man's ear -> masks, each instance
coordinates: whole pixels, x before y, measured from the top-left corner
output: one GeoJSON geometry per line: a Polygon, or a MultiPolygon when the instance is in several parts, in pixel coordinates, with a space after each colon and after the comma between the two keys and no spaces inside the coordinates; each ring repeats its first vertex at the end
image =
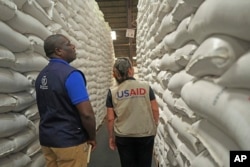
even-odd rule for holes
{"type": "Polygon", "coordinates": [[[55,55],[59,56],[60,58],[62,54],[62,53],[60,48],[55,48],[55,55]]]}

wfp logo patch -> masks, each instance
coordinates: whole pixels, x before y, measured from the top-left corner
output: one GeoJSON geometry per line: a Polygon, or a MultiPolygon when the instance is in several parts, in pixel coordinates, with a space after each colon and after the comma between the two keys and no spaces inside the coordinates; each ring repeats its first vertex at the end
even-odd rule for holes
{"type": "Polygon", "coordinates": [[[120,99],[135,97],[139,97],[143,96],[147,93],[145,88],[138,88],[134,89],[130,89],[118,91],[116,95],[117,99],[122,100],[120,99]]]}
{"type": "Polygon", "coordinates": [[[43,76],[41,80],[40,89],[48,89],[47,81],[47,77],[45,76],[43,76]]]}

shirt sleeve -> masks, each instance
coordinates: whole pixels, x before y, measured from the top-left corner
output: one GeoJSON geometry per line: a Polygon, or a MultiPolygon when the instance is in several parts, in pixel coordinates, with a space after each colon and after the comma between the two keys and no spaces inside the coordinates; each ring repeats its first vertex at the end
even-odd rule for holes
{"type": "Polygon", "coordinates": [[[86,88],[86,84],[82,75],[77,71],[75,71],[71,73],[67,79],[65,85],[72,103],[75,105],[79,103],[84,101],[88,101],[89,100],[89,96],[86,88]]]}
{"type": "Polygon", "coordinates": [[[149,89],[150,93],[149,91],[150,101],[152,100],[155,100],[155,98],[156,100],[155,95],[151,87],[149,89]]]}
{"type": "Polygon", "coordinates": [[[106,102],[106,107],[109,108],[113,108],[112,97],[112,95],[110,89],[108,91],[106,102]]]}

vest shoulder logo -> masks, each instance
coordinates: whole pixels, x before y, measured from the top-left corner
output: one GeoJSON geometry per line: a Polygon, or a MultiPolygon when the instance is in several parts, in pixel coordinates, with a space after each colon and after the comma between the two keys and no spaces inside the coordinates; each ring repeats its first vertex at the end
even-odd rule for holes
{"type": "Polygon", "coordinates": [[[41,80],[40,90],[41,89],[48,89],[47,81],[47,77],[45,76],[43,76],[41,80]]]}

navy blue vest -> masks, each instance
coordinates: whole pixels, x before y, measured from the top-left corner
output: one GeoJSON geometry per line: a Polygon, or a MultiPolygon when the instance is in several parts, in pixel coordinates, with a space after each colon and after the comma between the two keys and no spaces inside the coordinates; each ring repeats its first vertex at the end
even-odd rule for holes
{"type": "Polygon", "coordinates": [[[59,62],[50,62],[40,73],[37,78],[35,83],[37,103],[38,108],[40,116],[39,134],[40,142],[41,146],[56,147],[60,148],[64,147],[68,147],[78,145],[86,141],[88,137],[86,131],[83,127],[81,123],[80,116],[78,112],[76,107],[72,104],[65,87],[65,82],[70,73],[77,70],[81,73],[85,80],[84,74],[80,71],[66,64],[59,62]]]}

